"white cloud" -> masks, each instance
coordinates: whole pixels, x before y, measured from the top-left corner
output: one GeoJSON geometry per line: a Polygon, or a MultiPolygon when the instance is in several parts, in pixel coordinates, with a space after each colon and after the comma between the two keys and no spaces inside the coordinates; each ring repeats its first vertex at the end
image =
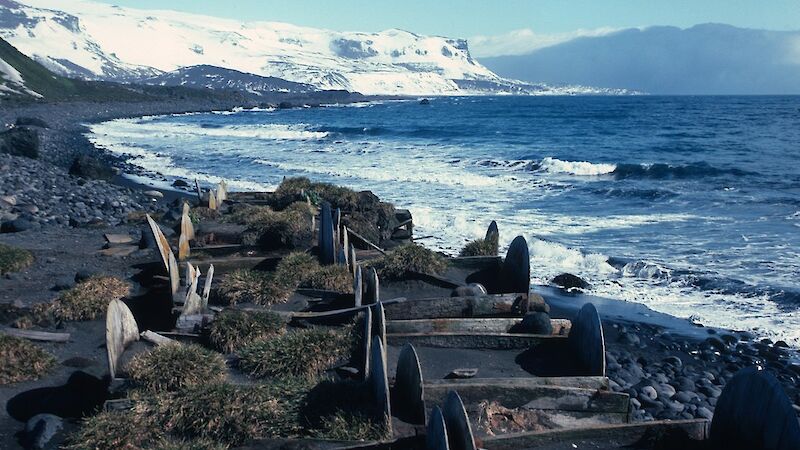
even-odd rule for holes
{"type": "Polygon", "coordinates": [[[570,32],[551,34],[537,33],[529,28],[514,30],[504,34],[489,36],[480,35],[469,38],[470,51],[473,56],[480,57],[527,54],[539,49],[555,45],[581,37],[595,37],[610,34],[620,30],[619,28],[605,27],[594,29],[581,29],[570,32]]]}

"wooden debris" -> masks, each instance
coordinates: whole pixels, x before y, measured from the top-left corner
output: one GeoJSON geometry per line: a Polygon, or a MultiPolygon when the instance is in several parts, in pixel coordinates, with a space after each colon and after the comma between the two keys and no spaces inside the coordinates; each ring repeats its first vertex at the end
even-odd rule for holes
{"type": "Polygon", "coordinates": [[[106,249],[99,250],[97,254],[104,256],[120,258],[129,256],[140,249],[135,245],[121,245],[119,246],[112,246],[106,249]]]}
{"type": "Polygon", "coordinates": [[[118,368],[118,362],[120,357],[129,344],[139,339],[139,332],[137,324],[129,308],[121,300],[113,299],[109,304],[106,317],[106,342],[109,372],[112,379],[115,378],[118,368]]]}
{"type": "Polygon", "coordinates": [[[386,358],[383,344],[379,337],[375,336],[372,340],[372,345],[370,357],[370,369],[369,382],[378,410],[382,411],[387,422],[387,425],[391,433],[391,417],[390,394],[387,373],[387,369],[386,358]]]}
{"type": "Polygon", "coordinates": [[[479,370],[478,368],[458,368],[453,370],[444,378],[449,379],[469,379],[474,378],[477,374],[479,370]]]}
{"type": "Polygon", "coordinates": [[[202,301],[202,308],[205,309],[209,306],[208,305],[211,289],[214,273],[214,266],[212,263],[206,273],[206,277],[202,295],[201,297],[202,301]]]}
{"type": "Polygon", "coordinates": [[[362,362],[361,370],[364,380],[369,380],[371,375],[371,370],[372,341],[372,313],[370,309],[365,309],[364,312],[362,322],[362,343],[361,348],[363,352],[361,356],[363,358],[362,362]]]}
{"type": "Polygon", "coordinates": [[[9,335],[34,341],[49,342],[68,342],[70,339],[70,333],[57,333],[28,330],[6,327],[0,327],[0,332],[9,335]]]}
{"type": "Polygon", "coordinates": [[[212,210],[218,210],[218,203],[215,192],[213,189],[208,191],[208,208],[212,210]]]}
{"type": "Polygon", "coordinates": [[[373,243],[366,238],[354,231],[350,229],[346,229],[349,234],[354,237],[365,245],[374,249],[380,252],[381,254],[386,255],[386,251],[381,248],[377,245],[373,243]]]}
{"type": "Polygon", "coordinates": [[[362,306],[363,290],[362,274],[362,270],[360,266],[356,268],[353,285],[354,293],[354,306],[358,307],[362,306]]]}
{"type": "Polygon", "coordinates": [[[133,243],[133,239],[130,235],[124,234],[112,234],[106,233],[108,234],[104,234],[104,237],[109,244],[118,245],[125,244],[129,244],[133,243]]]}
{"type": "Polygon", "coordinates": [[[180,277],[178,265],[174,255],[171,251],[168,257],[168,273],[169,277],[171,294],[174,296],[178,292],[180,285],[180,277]]]}
{"type": "Polygon", "coordinates": [[[365,282],[364,303],[367,304],[375,304],[380,302],[380,285],[378,275],[376,270],[373,266],[367,269],[365,282]]]}
{"type": "Polygon", "coordinates": [[[157,223],[147,213],[146,217],[152,233],[154,237],[166,271],[169,271],[169,255],[172,251],[166,238],[157,223]]]}
{"type": "Polygon", "coordinates": [[[140,338],[145,341],[149,342],[158,346],[177,342],[167,337],[152,331],[147,330],[139,334],[140,338]]]}

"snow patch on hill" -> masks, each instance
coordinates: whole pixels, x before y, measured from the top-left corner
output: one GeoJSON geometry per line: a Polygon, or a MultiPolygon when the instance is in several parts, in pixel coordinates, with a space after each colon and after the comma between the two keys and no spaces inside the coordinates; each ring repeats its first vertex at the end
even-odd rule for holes
{"type": "Polygon", "coordinates": [[[21,74],[11,65],[2,59],[0,59],[0,96],[12,94],[17,95],[30,95],[38,98],[42,98],[42,95],[28,88],[21,74]]]}
{"type": "Polygon", "coordinates": [[[503,79],[473,59],[465,40],[434,36],[423,36],[402,30],[392,29],[377,33],[341,32],[274,22],[244,22],[172,11],[151,11],[119,7],[86,0],[0,0],[0,34],[23,52],[57,73],[88,78],[125,81],[154,77],[186,67],[207,65],[268,77],[275,77],[324,89],[341,89],[369,94],[438,95],[493,93],[561,93],[545,85],[530,85],[503,79]]]}

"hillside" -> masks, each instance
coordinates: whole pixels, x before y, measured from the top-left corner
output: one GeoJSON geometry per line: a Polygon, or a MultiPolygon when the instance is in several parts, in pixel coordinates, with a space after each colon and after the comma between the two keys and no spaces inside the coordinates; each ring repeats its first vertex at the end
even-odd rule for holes
{"type": "MultiPolygon", "coordinates": [[[[420,35],[395,28],[377,33],[343,32],[272,22],[245,22],[171,11],[157,11],[118,7],[87,0],[1,0],[0,5],[0,34],[19,49],[56,73],[72,77],[125,82],[156,77],[188,67],[211,66],[263,77],[272,77],[312,86],[316,89],[345,90],[370,95],[456,95],[514,93],[526,94],[597,93],[597,90],[574,87],[564,88],[541,84],[530,85],[502,78],[483,66],[471,56],[467,42],[463,39],[420,35]]],[[[237,76],[232,82],[240,85],[249,81],[237,76]]]]}
{"type": "Polygon", "coordinates": [[[800,94],[800,31],[771,31],[739,28],[721,24],[704,24],[685,29],[665,26],[625,30],[604,36],[580,38],[522,55],[483,58],[481,62],[501,76],[528,81],[553,82],[627,88],[657,94],[800,94]]]}

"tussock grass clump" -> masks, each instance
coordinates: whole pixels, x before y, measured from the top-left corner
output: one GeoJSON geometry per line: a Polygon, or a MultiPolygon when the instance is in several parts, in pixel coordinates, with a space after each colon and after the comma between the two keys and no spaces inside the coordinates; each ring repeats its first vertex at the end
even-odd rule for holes
{"type": "Polygon", "coordinates": [[[315,289],[327,290],[342,293],[353,293],[353,278],[351,273],[346,266],[336,265],[322,266],[309,274],[308,277],[301,281],[300,286],[315,289]]]}
{"type": "Polygon", "coordinates": [[[302,410],[302,415],[305,421],[304,425],[311,436],[321,439],[346,440],[380,440],[387,437],[386,421],[383,417],[383,412],[376,407],[370,390],[361,383],[345,382],[322,381],[311,389],[307,395],[302,410]]]}
{"type": "Polygon", "coordinates": [[[269,250],[281,248],[295,248],[311,241],[312,237],[311,224],[311,215],[296,209],[276,212],[267,207],[251,206],[242,209],[232,214],[231,220],[235,221],[248,227],[241,237],[242,243],[246,245],[257,246],[269,250]]]}
{"type": "Polygon", "coordinates": [[[130,284],[114,276],[96,276],[83,281],[65,292],[53,302],[48,304],[41,304],[34,306],[33,311],[37,318],[42,319],[51,318],[58,321],[82,321],[95,320],[103,317],[106,313],[108,305],[113,299],[121,299],[130,293],[130,284]]]}
{"type": "Polygon", "coordinates": [[[216,220],[220,219],[222,216],[218,210],[214,210],[207,207],[195,207],[190,209],[189,214],[190,220],[194,223],[199,223],[203,221],[216,220]]]}
{"type": "Polygon", "coordinates": [[[388,437],[387,427],[379,420],[369,415],[350,411],[338,411],[332,414],[324,416],[320,420],[319,428],[312,430],[312,436],[319,439],[324,439],[348,441],[379,441],[388,437]]]}
{"type": "Polygon", "coordinates": [[[479,239],[469,242],[464,246],[460,252],[459,256],[469,257],[470,256],[497,256],[499,251],[499,245],[496,239],[479,239]]]}
{"type": "Polygon", "coordinates": [[[309,386],[305,380],[287,379],[259,385],[236,385],[220,383],[189,387],[178,392],[160,395],[145,400],[138,408],[142,414],[153,417],[155,423],[162,424],[167,433],[189,439],[206,439],[234,446],[251,439],[281,436],[291,437],[301,434],[299,410],[309,386]]]}
{"type": "Polygon", "coordinates": [[[209,338],[212,345],[219,350],[226,353],[233,353],[241,347],[254,341],[282,335],[286,330],[285,320],[280,315],[270,312],[247,312],[231,310],[226,310],[218,315],[213,322],[209,334],[209,338]]]}
{"type": "Polygon", "coordinates": [[[338,361],[350,355],[353,344],[353,340],[350,334],[351,329],[336,329],[312,328],[297,330],[272,339],[257,341],[245,346],[239,352],[239,366],[242,371],[255,378],[266,378],[297,377],[307,379],[314,379],[338,361]]]}
{"type": "Polygon", "coordinates": [[[34,260],[33,255],[28,250],[17,248],[2,244],[0,244],[0,275],[3,275],[7,273],[20,271],[30,266],[34,260]]]}
{"type": "Polygon", "coordinates": [[[275,279],[272,274],[248,269],[239,269],[224,276],[215,288],[215,300],[220,301],[224,304],[251,303],[262,305],[268,305],[286,302],[291,296],[294,289],[275,279]]]}
{"type": "Polygon", "coordinates": [[[175,343],[158,346],[146,353],[136,355],[127,365],[127,371],[135,385],[150,392],[174,391],[184,387],[222,381],[226,374],[226,365],[223,357],[219,354],[196,345],[175,343]]]}
{"type": "Polygon", "coordinates": [[[316,271],[320,269],[320,265],[315,257],[304,252],[293,252],[286,256],[279,262],[275,271],[275,280],[288,286],[295,288],[312,275],[316,271]]]}
{"type": "Polygon", "coordinates": [[[152,424],[142,415],[126,411],[113,411],[111,412],[101,412],[94,416],[85,419],[78,430],[68,438],[68,444],[65,448],[69,450],[108,450],[131,449],[143,449],[158,438],[159,429],[152,424]]]}
{"type": "Polygon", "coordinates": [[[296,177],[284,179],[275,192],[275,205],[277,209],[282,209],[295,202],[302,201],[306,201],[304,194],[308,196],[314,204],[319,204],[323,201],[329,202],[334,209],[340,208],[344,211],[352,211],[358,209],[359,195],[351,189],[327,183],[313,182],[309,179],[304,177],[296,177]]]}
{"type": "Polygon", "coordinates": [[[64,448],[68,450],[217,450],[226,450],[228,445],[208,439],[184,439],[166,435],[161,427],[141,411],[105,411],[83,420],[79,429],[68,438],[67,444],[64,448]]]}
{"type": "Polygon", "coordinates": [[[415,244],[410,244],[398,247],[376,262],[374,265],[381,279],[394,280],[399,280],[404,278],[409,271],[432,274],[441,274],[447,267],[447,262],[442,256],[435,252],[415,244]]]}
{"type": "Polygon", "coordinates": [[[43,349],[25,340],[0,333],[0,385],[39,379],[49,371],[55,364],[55,358],[49,353],[43,349]]]}

